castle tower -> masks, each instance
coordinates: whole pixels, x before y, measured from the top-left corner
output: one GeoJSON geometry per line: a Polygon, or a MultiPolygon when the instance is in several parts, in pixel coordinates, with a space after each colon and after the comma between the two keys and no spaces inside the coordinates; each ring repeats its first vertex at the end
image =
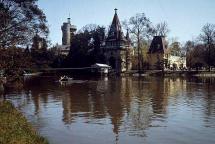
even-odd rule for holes
{"type": "Polygon", "coordinates": [[[62,34],[62,45],[70,45],[71,43],[71,41],[72,37],[77,29],[74,25],[71,25],[70,18],[68,18],[68,21],[63,23],[62,28],[61,26],[62,34]]]}
{"type": "Polygon", "coordinates": [[[118,73],[124,72],[130,70],[132,65],[131,64],[131,57],[133,49],[131,48],[131,44],[128,32],[126,37],[124,36],[122,28],[118,17],[117,10],[116,8],[112,23],[109,30],[108,35],[105,41],[104,52],[104,53],[107,65],[108,64],[118,73]]]}
{"type": "Polygon", "coordinates": [[[167,43],[164,36],[154,36],[154,37],[151,43],[150,47],[148,51],[148,55],[149,69],[156,70],[160,70],[164,69],[164,68],[167,63],[168,59],[169,49],[167,47],[167,43]]]}

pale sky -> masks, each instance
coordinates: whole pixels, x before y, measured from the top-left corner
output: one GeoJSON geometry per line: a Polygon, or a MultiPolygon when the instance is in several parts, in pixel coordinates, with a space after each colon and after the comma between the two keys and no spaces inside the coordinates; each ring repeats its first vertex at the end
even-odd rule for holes
{"type": "Polygon", "coordinates": [[[188,40],[192,40],[200,34],[202,26],[207,23],[211,23],[215,24],[215,0],[38,0],[39,7],[43,10],[47,17],[49,28],[50,26],[50,33],[49,38],[52,44],[56,43],[61,44],[61,40],[62,36],[61,27],[62,23],[66,21],[70,14],[71,22],[72,24],[76,25],[78,30],[87,24],[96,24],[100,25],[107,26],[111,23],[114,13],[114,8],[118,8],[118,15],[120,20],[122,21],[129,18],[137,13],[145,13],[152,23],[155,24],[163,21],[167,21],[170,31],[168,38],[176,37],[182,43],[188,40]]]}

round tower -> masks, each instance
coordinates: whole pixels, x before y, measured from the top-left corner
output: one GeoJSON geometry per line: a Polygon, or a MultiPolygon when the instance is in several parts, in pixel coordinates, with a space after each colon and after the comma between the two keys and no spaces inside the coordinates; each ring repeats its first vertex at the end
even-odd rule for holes
{"type": "Polygon", "coordinates": [[[70,18],[68,18],[68,21],[63,23],[62,28],[61,26],[62,34],[62,45],[70,45],[71,43],[71,38],[74,34],[75,30],[76,32],[76,27],[73,25],[71,25],[70,18]]]}

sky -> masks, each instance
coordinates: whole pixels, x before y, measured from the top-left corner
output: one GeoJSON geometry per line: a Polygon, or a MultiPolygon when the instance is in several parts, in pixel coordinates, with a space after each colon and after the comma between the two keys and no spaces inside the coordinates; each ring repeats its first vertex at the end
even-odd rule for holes
{"type": "Polygon", "coordinates": [[[207,23],[211,23],[215,24],[215,0],[39,0],[38,3],[39,7],[43,10],[47,18],[50,31],[49,39],[50,39],[52,44],[62,44],[62,34],[61,27],[64,21],[65,23],[70,15],[72,24],[77,26],[78,29],[80,29],[87,24],[96,24],[106,26],[110,25],[114,14],[114,9],[117,8],[120,21],[122,21],[136,15],[138,13],[144,13],[150,20],[154,24],[166,21],[170,30],[168,37],[169,39],[176,38],[179,42],[183,43],[189,40],[194,40],[201,32],[202,27],[207,23]]]}

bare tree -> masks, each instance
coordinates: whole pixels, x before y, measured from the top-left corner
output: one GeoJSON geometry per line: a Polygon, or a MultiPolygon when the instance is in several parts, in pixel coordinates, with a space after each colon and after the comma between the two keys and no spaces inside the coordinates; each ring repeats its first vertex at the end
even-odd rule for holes
{"type": "Polygon", "coordinates": [[[200,39],[206,46],[207,54],[206,59],[208,60],[206,60],[208,67],[208,69],[210,72],[211,66],[215,61],[212,60],[212,53],[210,52],[214,52],[215,36],[215,24],[210,24],[208,23],[204,25],[202,29],[202,33],[200,35],[200,39]]]}
{"type": "Polygon", "coordinates": [[[193,57],[193,53],[195,44],[194,41],[187,41],[184,46],[183,48],[186,52],[186,62],[187,66],[189,69],[190,70],[192,66],[193,57]]]}
{"type": "Polygon", "coordinates": [[[81,33],[87,31],[89,32],[96,31],[96,29],[100,26],[96,24],[88,24],[84,26],[79,30],[78,34],[79,33],[81,33]]]}
{"type": "Polygon", "coordinates": [[[154,28],[154,32],[156,36],[167,36],[167,34],[168,34],[170,30],[169,30],[167,22],[163,21],[165,22],[158,23],[154,28]]]}
{"type": "Polygon", "coordinates": [[[144,13],[139,13],[129,19],[128,21],[124,21],[123,24],[124,26],[131,34],[135,43],[136,43],[138,51],[138,71],[140,74],[140,48],[141,42],[144,38],[148,38],[153,35],[151,34],[153,33],[151,33],[153,29],[152,29],[150,20],[146,17],[144,13]]]}

